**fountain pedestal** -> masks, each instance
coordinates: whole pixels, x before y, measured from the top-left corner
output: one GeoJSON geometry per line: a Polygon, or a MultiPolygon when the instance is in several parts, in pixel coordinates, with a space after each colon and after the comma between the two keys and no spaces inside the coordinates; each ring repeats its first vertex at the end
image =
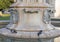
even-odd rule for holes
{"type": "MultiPolygon", "coordinates": [[[[18,18],[18,22],[15,23],[13,23],[13,25],[11,27],[13,28],[10,28],[10,30],[12,29],[12,30],[15,30],[17,33],[13,33],[10,31],[11,32],[3,31],[1,30],[2,32],[0,34],[4,35],[4,36],[8,36],[8,37],[15,37],[15,38],[40,38],[41,42],[45,42],[46,41],[46,42],[53,42],[53,40],[51,40],[51,38],[56,38],[56,37],[60,36],[60,33],[59,32],[60,32],[60,30],[54,28],[54,26],[51,25],[50,23],[50,13],[52,13],[52,11],[48,9],[54,8],[48,4],[46,3],[35,3],[35,4],[31,4],[29,3],[28,5],[27,3],[19,3],[19,1],[16,3],[12,5],[11,5],[11,8],[12,8],[18,11],[18,14],[17,14],[19,18],[18,18]],[[45,14],[45,11],[48,12],[45,14]],[[42,32],[39,32],[39,31],[42,31],[42,32]],[[39,36],[38,36],[38,33],[39,33],[39,36]],[[47,40],[47,37],[49,40],[47,40]],[[46,39],[45,41],[43,39],[46,39]],[[46,19],[44,20],[44,18],[46,19]],[[16,24],[16,25],[14,25],[14,24],[16,24]],[[4,32],[6,32],[5,34],[4,32]],[[15,26],[15,27],[12,27],[15,26]],[[47,15],[45,16],[45,15],[47,15]],[[50,39],[49,38],[50,38],[50,39]]],[[[13,17],[15,19],[15,17],[13,17]]],[[[17,17],[16,17],[17,18],[17,17]]],[[[7,29],[8,30],[8,29],[7,29]]]]}

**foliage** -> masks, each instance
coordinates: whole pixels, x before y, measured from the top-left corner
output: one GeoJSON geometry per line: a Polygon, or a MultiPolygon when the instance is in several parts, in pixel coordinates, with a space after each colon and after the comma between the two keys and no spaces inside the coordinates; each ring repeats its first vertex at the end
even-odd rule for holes
{"type": "Polygon", "coordinates": [[[0,16],[0,20],[9,20],[10,18],[10,14],[2,14],[4,15],[0,16]]]}
{"type": "Polygon", "coordinates": [[[12,0],[0,0],[0,10],[3,9],[5,9],[9,7],[13,2],[12,0]]]}

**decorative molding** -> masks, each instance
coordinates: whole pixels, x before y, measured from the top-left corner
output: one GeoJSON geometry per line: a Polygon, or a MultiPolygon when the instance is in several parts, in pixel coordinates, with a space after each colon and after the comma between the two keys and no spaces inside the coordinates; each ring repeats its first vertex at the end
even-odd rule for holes
{"type": "Polygon", "coordinates": [[[34,11],[36,10],[33,11],[29,11],[31,10],[26,11],[26,9],[24,9],[22,10],[26,13],[38,13],[38,11],[34,11]]]}

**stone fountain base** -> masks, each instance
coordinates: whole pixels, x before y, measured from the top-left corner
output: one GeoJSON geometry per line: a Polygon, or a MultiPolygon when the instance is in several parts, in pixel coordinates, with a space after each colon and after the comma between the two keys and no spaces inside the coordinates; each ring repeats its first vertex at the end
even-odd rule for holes
{"type": "Polygon", "coordinates": [[[13,33],[9,30],[5,28],[1,28],[3,29],[0,29],[0,35],[2,35],[6,37],[14,38],[18,39],[16,38],[22,38],[23,40],[23,38],[27,39],[28,38],[33,39],[37,39],[38,41],[39,42],[54,42],[54,38],[59,37],[60,36],[60,32],[59,34],[60,30],[54,29],[55,30],[51,30],[43,31],[42,34],[41,33],[38,37],[37,33],[39,32],[29,32],[17,31],[17,33],[13,33]]]}
{"type": "Polygon", "coordinates": [[[37,33],[38,35],[38,32],[27,32],[21,31],[17,31],[17,33],[13,33],[9,30],[5,28],[1,28],[3,29],[0,29],[0,34],[5,36],[18,38],[39,38],[44,39],[55,38],[60,36],[60,32],[59,34],[60,30],[54,29],[56,30],[51,30],[43,31],[38,37],[37,33]]]}

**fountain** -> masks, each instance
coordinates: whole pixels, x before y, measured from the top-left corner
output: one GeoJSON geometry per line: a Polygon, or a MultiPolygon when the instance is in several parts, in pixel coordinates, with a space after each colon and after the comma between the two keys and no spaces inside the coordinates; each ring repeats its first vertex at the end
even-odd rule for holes
{"type": "Polygon", "coordinates": [[[13,19],[13,23],[11,20],[11,23],[6,26],[8,27],[0,29],[0,34],[4,36],[16,38],[27,38],[25,39],[30,38],[36,39],[34,38],[36,38],[40,40],[42,42],[53,42],[54,40],[53,39],[60,36],[60,32],[59,34],[60,30],[54,27],[51,23],[50,18],[50,14],[51,14],[55,13],[52,11],[52,7],[53,9],[54,7],[44,2],[37,0],[39,1],[36,1],[32,0],[34,1],[29,0],[25,1],[27,0],[23,1],[25,0],[17,0],[17,2],[12,5],[11,4],[11,8],[10,11],[11,9],[14,10],[9,12],[12,14],[14,14],[13,17],[12,21],[13,19]],[[20,3],[20,1],[21,1],[21,2],[20,3]],[[11,13],[11,12],[12,12],[13,13],[11,13]],[[18,16],[17,17],[17,15],[18,15],[18,16]]]}

